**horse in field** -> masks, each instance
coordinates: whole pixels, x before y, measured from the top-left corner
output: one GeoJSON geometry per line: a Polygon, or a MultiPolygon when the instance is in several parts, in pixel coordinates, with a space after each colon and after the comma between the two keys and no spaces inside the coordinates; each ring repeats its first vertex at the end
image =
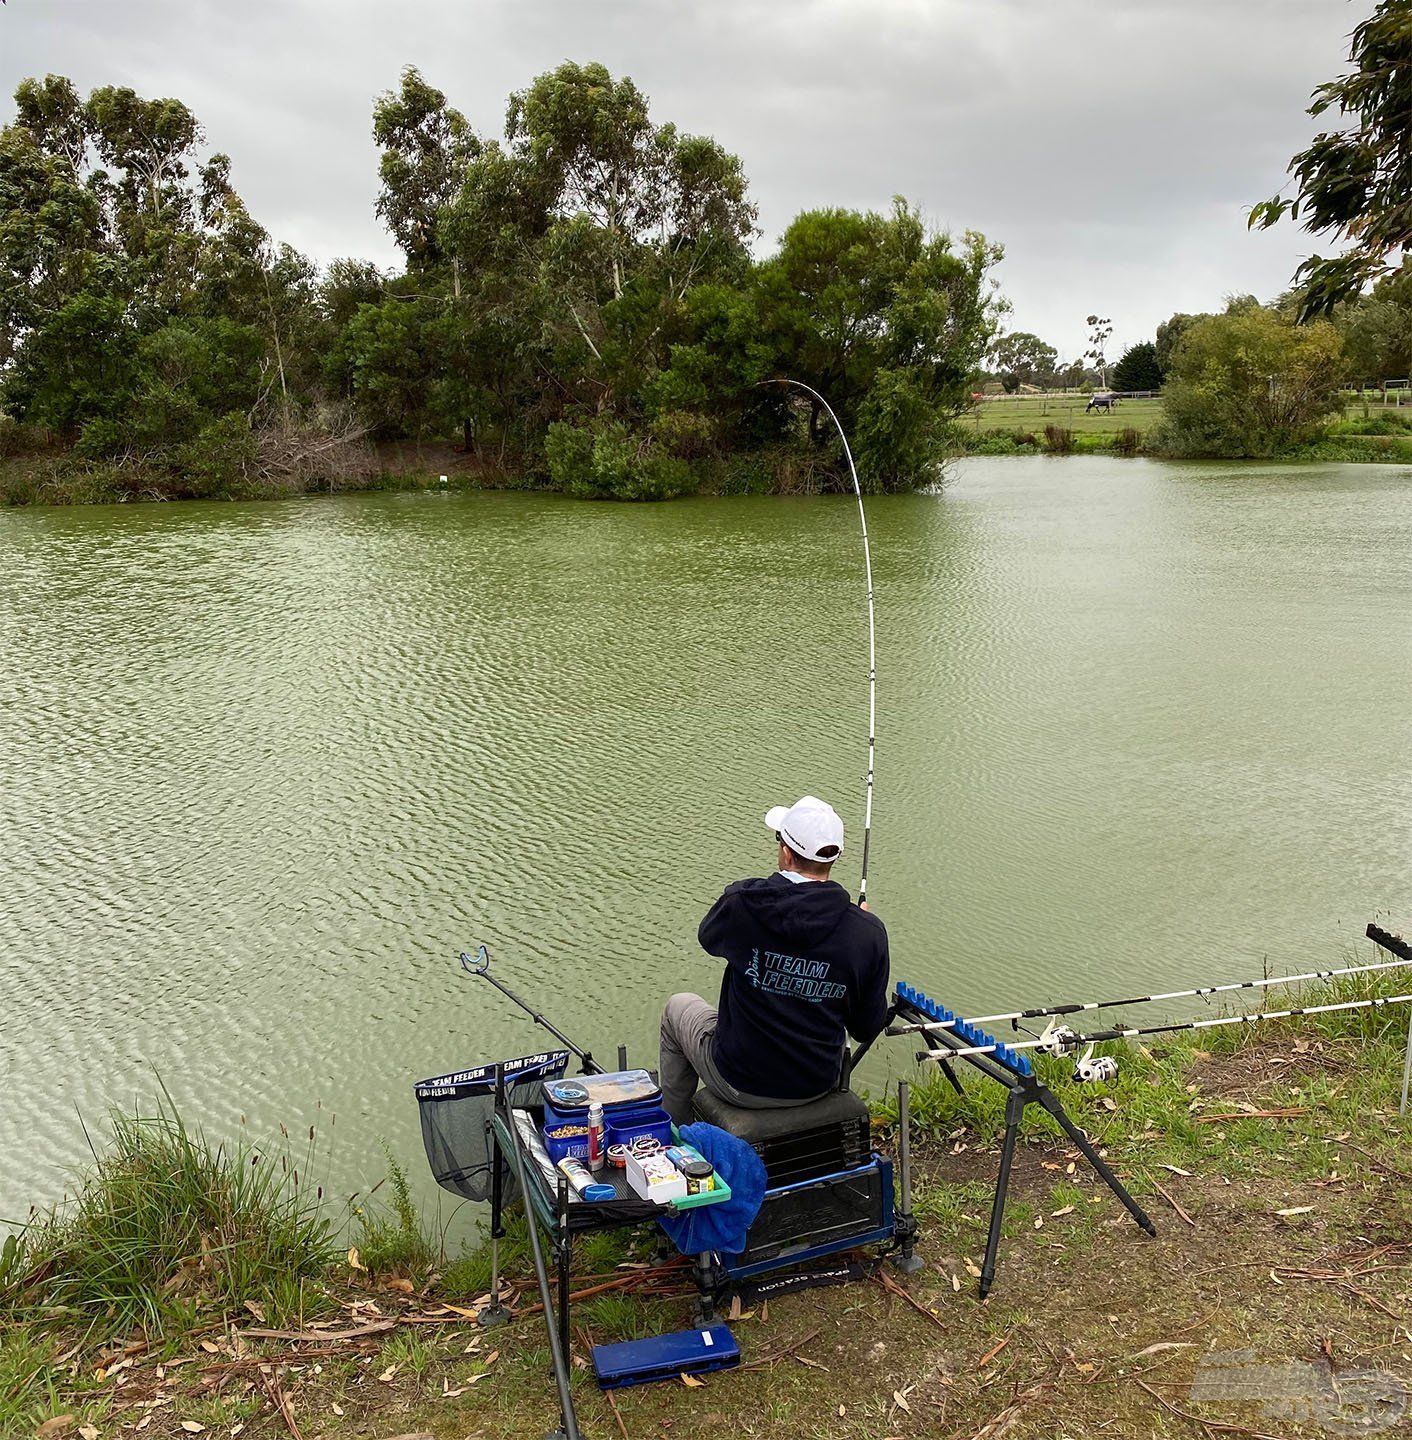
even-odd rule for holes
{"type": "Polygon", "coordinates": [[[1085,414],[1098,410],[1108,413],[1112,413],[1119,403],[1119,397],[1111,392],[1095,392],[1090,397],[1085,409],[1085,414]]]}

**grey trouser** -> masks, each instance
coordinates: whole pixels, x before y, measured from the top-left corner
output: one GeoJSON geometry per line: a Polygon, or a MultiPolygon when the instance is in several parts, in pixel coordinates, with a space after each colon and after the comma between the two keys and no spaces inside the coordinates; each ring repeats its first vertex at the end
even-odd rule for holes
{"type": "Polygon", "coordinates": [[[722,1078],[715,1065],[712,1050],[718,1010],[695,993],[678,993],[669,998],[664,1008],[661,1025],[659,1082],[663,1093],[663,1106],[673,1121],[679,1125],[692,1121],[691,1100],[700,1083],[729,1104],[748,1109],[790,1108],[808,1103],[807,1099],[770,1099],[741,1092],[722,1078]]]}

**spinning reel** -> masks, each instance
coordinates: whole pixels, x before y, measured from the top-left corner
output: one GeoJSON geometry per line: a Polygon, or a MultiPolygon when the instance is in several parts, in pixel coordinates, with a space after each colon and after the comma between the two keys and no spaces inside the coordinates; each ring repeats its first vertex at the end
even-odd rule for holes
{"type": "MultiPolygon", "coordinates": [[[[1115,1080],[1118,1074],[1118,1062],[1110,1056],[1094,1057],[1094,1043],[1089,1043],[1083,1054],[1075,1061],[1072,1077],[1076,1083],[1103,1083],[1115,1080]]],[[[1068,1026],[1055,1019],[1051,1021],[1039,1038],[1038,1050],[1057,1058],[1074,1052],[1082,1042],[1080,1037],[1068,1026]]]]}

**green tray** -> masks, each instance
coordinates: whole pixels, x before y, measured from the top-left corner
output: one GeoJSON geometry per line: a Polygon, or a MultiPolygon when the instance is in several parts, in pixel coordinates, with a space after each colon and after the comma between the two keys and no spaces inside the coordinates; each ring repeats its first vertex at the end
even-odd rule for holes
{"type": "MultiPolygon", "coordinates": [[[[710,1191],[687,1195],[671,1201],[662,1208],[673,1211],[687,1210],[731,1199],[732,1191],[718,1171],[715,1176],[715,1187],[710,1191]]],[[[673,1139],[681,1144],[678,1128],[674,1125],[672,1129],[673,1139]]]]}

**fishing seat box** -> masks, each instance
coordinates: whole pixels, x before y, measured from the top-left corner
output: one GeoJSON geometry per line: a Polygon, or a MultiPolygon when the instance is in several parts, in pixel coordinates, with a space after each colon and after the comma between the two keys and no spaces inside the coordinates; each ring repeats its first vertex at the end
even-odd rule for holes
{"type": "Polygon", "coordinates": [[[703,1088],[692,1102],[696,1118],[724,1129],[749,1143],[765,1161],[768,1188],[739,1255],[722,1257],[727,1276],[735,1280],[892,1238],[894,1197],[891,1162],[870,1151],[870,1118],[867,1104],[849,1091],[840,1091],[804,1105],[771,1109],[736,1108],[703,1088]]]}
{"type": "Polygon", "coordinates": [[[857,1168],[867,1163],[871,1155],[869,1107],[851,1091],[835,1091],[822,1098],[802,1105],[767,1109],[749,1109],[733,1106],[703,1087],[694,1096],[693,1107],[697,1118],[725,1130],[749,1143],[764,1160],[768,1185],[771,1189],[857,1168]]]}

